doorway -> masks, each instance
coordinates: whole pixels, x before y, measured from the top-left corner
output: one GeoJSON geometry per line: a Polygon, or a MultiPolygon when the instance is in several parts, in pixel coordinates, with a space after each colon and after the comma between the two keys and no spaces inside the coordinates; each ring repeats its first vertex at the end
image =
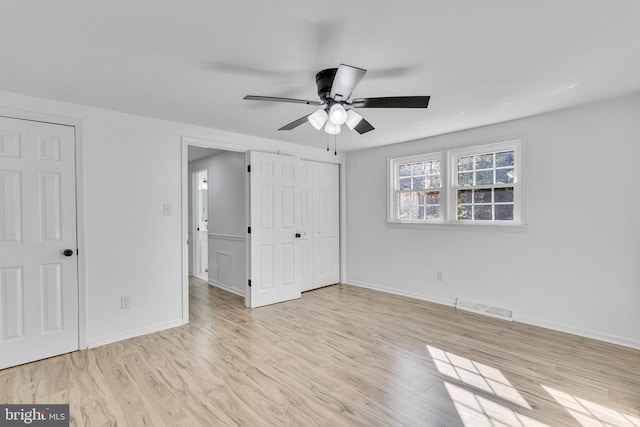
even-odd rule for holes
{"type": "MultiPolygon", "coordinates": [[[[298,282],[289,280],[292,273],[296,277],[300,268],[303,272],[302,285],[297,292],[339,282],[340,272],[340,220],[342,216],[339,198],[339,180],[340,168],[338,164],[322,167],[320,159],[307,159],[298,164],[301,178],[310,184],[312,175],[316,175],[316,183],[324,183],[317,188],[297,182],[290,186],[285,181],[279,190],[282,198],[278,199],[267,197],[270,193],[269,188],[277,189],[266,184],[260,192],[259,203],[273,202],[273,206],[288,207],[277,220],[288,225],[290,218],[301,216],[301,229],[292,230],[293,241],[273,247],[260,240],[262,258],[253,260],[256,250],[250,249],[259,241],[255,231],[268,232],[266,225],[270,217],[271,208],[257,210],[258,200],[249,188],[254,176],[262,175],[267,176],[271,170],[284,176],[298,168],[287,162],[297,156],[274,153],[274,163],[268,162],[262,165],[252,165],[248,155],[254,156],[251,147],[236,144],[182,137],[183,166],[183,218],[193,219],[191,185],[195,182],[191,174],[195,169],[188,161],[190,151],[194,149],[214,149],[219,151],[207,165],[208,213],[208,283],[245,297],[245,305],[254,306],[250,296],[260,286],[264,288],[270,285],[271,272],[281,274],[284,282],[298,282]],[[273,263],[268,256],[268,246],[282,253],[297,253],[299,245],[301,255],[285,258],[278,262],[274,252],[273,263]],[[329,203],[327,215],[317,217],[318,222],[312,226],[312,212],[318,209],[324,212],[323,203],[329,203]],[[249,220],[250,214],[261,211],[260,219],[249,220]],[[316,258],[324,258],[322,263],[313,265],[316,258]],[[316,162],[321,166],[314,173],[313,166],[316,162]],[[268,268],[263,273],[262,267],[257,271],[258,264],[268,268]],[[287,260],[299,259],[290,266],[287,260]],[[326,174],[331,175],[331,179],[325,182],[326,174]],[[296,200],[300,190],[300,205],[296,200]],[[297,205],[299,209],[288,209],[297,205]]],[[[183,248],[183,320],[188,323],[189,276],[194,270],[190,263],[193,246],[193,225],[183,223],[183,234],[186,238],[183,248]]],[[[264,300],[267,304],[275,302],[265,296],[264,300]]]]}

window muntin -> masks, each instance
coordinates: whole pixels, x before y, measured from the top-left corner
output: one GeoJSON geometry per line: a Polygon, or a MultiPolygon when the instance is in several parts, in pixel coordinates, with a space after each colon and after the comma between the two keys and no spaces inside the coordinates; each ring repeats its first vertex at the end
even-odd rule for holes
{"type": "Polygon", "coordinates": [[[394,219],[402,221],[439,221],[441,216],[442,162],[440,157],[428,156],[430,157],[395,159],[394,164],[394,219]]]}
{"type": "Polygon", "coordinates": [[[390,160],[390,185],[389,214],[388,218],[390,223],[427,224],[431,223],[438,224],[517,225],[524,223],[522,190],[521,184],[523,174],[521,140],[514,140],[506,142],[475,146],[390,160]]]}

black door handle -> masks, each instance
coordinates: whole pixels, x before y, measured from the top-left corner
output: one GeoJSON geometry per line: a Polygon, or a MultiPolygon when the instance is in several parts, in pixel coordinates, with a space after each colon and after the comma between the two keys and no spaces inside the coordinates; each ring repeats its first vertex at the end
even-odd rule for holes
{"type": "Polygon", "coordinates": [[[64,251],[62,252],[64,256],[69,257],[73,255],[73,250],[71,249],[64,249],[66,250],[62,250],[64,251]]]}
{"type": "Polygon", "coordinates": [[[300,238],[301,236],[301,234],[300,233],[296,233],[295,236],[296,238],[300,238]]]}

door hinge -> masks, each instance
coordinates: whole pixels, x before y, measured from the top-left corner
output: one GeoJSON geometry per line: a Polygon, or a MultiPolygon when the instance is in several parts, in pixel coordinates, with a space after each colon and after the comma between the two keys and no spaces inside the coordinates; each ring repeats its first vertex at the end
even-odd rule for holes
{"type": "Polygon", "coordinates": [[[251,171],[251,165],[248,165],[247,168],[247,172],[250,173],[251,171]]]}
{"type": "Polygon", "coordinates": [[[79,255],[79,249],[77,249],[76,252],[77,255],[79,255]]]}
{"type": "Polygon", "coordinates": [[[251,234],[251,228],[249,225],[248,230],[248,234],[251,234]]]}
{"type": "Polygon", "coordinates": [[[253,286],[251,285],[251,281],[249,278],[248,283],[248,287],[249,287],[253,286]]]}

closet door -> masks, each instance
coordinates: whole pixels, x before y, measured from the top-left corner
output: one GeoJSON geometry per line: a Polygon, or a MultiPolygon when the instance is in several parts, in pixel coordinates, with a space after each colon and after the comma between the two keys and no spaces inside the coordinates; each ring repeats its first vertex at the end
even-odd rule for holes
{"type": "Polygon", "coordinates": [[[300,298],[302,275],[301,240],[305,231],[302,226],[301,215],[301,195],[308,182],[308,177],[298,158],[268,153],[250,152],[250,269],[250,300],[248,305],[252,308],[285,301],[300,298]]]}
{"type": "Polygon", "coordinates": [[[330,164],[313,162],[312,169],[312,260],[313,281],[311,289],[334,284],[339,282],[339,166],[335,164],[330,164]]]}

